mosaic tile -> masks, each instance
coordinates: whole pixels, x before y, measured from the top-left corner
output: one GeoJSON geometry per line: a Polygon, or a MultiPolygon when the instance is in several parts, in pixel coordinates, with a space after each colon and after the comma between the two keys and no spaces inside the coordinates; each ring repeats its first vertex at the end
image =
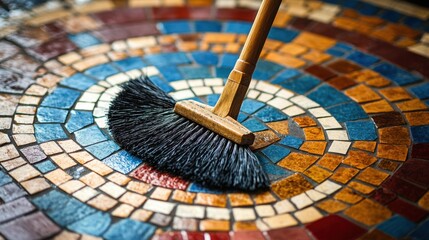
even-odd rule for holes
{"type": "Polygon", "coordinates": [[[332,215],[325,218],[319,220],[308,225],[307,228],[313,235],[319,239],[337,239],[357,238],[361,236],[365,233],[365,230],[361,227],[353,223],[346,219],[336,215],[332,215]],[[326,231],[326,226],[331,226],[331,223],[339,228],[334,232],[330,231],[326,231]]]}
{"type": "Polygon", "coordinates": [[[283,199],[297,195],[303,192],[312,188],[312,185],[303,177],[300,175],[296,174],[284,179],[276,182],[272,184],[271,188],[277,195],[283,199]]]}
{"type": "Polygon", "coordinates": [[[366,199],[344,211],[346,215],[364,224],[369,226],[377,224],[382,222],[387,219],[391,216],[391,212],[386,208],[375,202],[371,200],[366,199]]]}
{"type": "Polygon", "coordinates": [[[74,90],[63,88],[56,88],[53,92],[46,97],[41,104],[42,106],[58,108],[70,108],[75,102],[79,96],[80,94],[79,92],[74,90]]]}
{"type": "Polygon", "coordinates": [[[106,233],[102,236],[107,239],[116,239],[120,238],[135,239],[148,239],[155,232],[155,228],[153,225],[132,220],[128,219],[124,219],[110,226],[106,233]]]}
{"type": "Polygon", "coordinates": [[[60,231],[60,228],[56,225],[48,218],[44,214],[40,212],[36,212],[36,213],[20,218],[6,224],[0,225],[0,232],[8,238],[30,239],[34,237],[40,238],[44,238],[49,237],[55,234],[60,231]]]}

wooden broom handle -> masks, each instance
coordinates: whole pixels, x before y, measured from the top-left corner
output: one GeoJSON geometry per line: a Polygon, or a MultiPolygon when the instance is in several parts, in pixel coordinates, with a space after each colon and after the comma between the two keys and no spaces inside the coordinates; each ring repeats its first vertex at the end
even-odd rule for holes
{"type": "Polygon", "coordinates": [[[221,117],[226,117],[228,116],[237,119],[241,106],[248,89],[257,62],[273,22],[282,0],[263,0],[246,41],[242,50],[239,58],[229,76],[224,89],[212,112],[221,117]]]}

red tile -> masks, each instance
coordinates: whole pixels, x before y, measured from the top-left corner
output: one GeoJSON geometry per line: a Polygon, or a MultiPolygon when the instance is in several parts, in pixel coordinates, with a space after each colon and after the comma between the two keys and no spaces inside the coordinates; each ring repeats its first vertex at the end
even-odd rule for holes
{"type": "Polygon", "coordinates": [[[212,7],[191,7],[190,10],[191,19],[196,20],[203,20],[214,19],[214,12],[212,9],[212,7]]]}
{"type": "Polygon", "coordinates": [[[312,65],[305,69],[305,71],[323,80],[327,80],[336,76],[336,74],[330,70],[322,66],[318,65],[312,65]]]}
{"type": "Polygon", "coordinates": [[[206,239],[204,237],[204,232],[186,232],[187,236],[187,239],[190,240],[202,240],[206,239]]]}
{"type": "Polygon", "coordinates": [[[310,31],[314,33],[320,34],[325,36],[330,37],[335,39],[338,35],[343,34],[345,31],[330,24],[327,24],[314,21],[311,25],[310,29],[307,29],[310,31]]]}
{"type": "Polygon", "coordinates": [[[308,236],[306,229],[301,227],[293,227],[289,228],[286,228],[271,230],[267,232],[267,233],[270,238],[271,239],[275,240],[276,239],[285,239],[304,240],[308,240],[312,239],[308,236]]]}
{"type": "Polygon", "coordinates": [[[398,198],[397,199],[390,203],[388,206],[391,210],[399,214],[404,216],[412,221],[416,222],[420,222],[423,219],[428,215],[428,212],[405,201],[398,198]]]}
{"type": "Polygon", "coordinates": [[[295,17],[293,20],[292,22],[291,20],[290,26],[296,29],[301,30],[305,30],[311,27],[315,22],[315,21],[310,20],[306,18],[295,17]]]}
{"type": "Polygon", "coordinates": [[[236,231],[238,232],[233,232],[233,234],[231,238],[233,240],[250,240],[248,239],[257,240],[265,240],[265,238],[262,233],[263,232],[257,231],[236,231]]]}
{"type": "Polygon", "coordinates": [[[191,15],[188,7],[156,7],[152,9],[153,19],[156,20],[169,20],[186,19],[190,19],[191,15]]]}
{"type": "Polygon", "coordinates": [[[385,205],[393,201],[397,197],[395,193],[385,188],[379,188],[381,189],[377,189],[372,195],[371,198],[375,200],[384,205],[385,205]]]}
{"type": "Polygon", "coordinates": [[[158,234],[160,235],[155,235],[153,238],[153,240],[183,240],[183,238],[181,234],[181,232],[165,232],[167,233],[158,234]]]}
{"type": "Polygon", "coordinates": [[[410,159],[412,160],[407,160],[404,164],[395,174],[395,176],[409,181],[417,184],[426,188],[426,189],[429,188],[429,162],[427,161],[410,159]]]}
{"type": "Polygon", "coordinates": [[[211,232],[210,234],[209,232],[210,240],[228,240],[230,239],[229,232],[211,232]]]}
{"type": "Polygon", "coordinates": [[[120,8],[115,10],[99,12],[92,14],[93,17],[98,20],[105,24],[119,24],[135,22],[140,22],[147,19],[147,9],[143,8],[120,8]]]}
{"type": "Polygon", "coordinates": [[[429,160],[429,143],[420,143],[422,144],[417,144],[413,145],[412,150],[411,156],[414,158],[417,158],[429,160]]]}
{"type": "Polygon", "coordinates": [[[326,217],[311,223],[306,226],[309,231],[311,232],[315,239],[322,240],[337,240],[352,239],[356,239],[366,233],[366,229],[364,229],[353,223],[339,216],[335,215],[330,215],[326,217]]]}
{"type": "Polygon", "coordinates": [[[41,27],[42,30],[53,36],[55,35],[64,34],[66,33],[66,31],[62,24],[63,23],[57,22],[59,21],[55,21],[46,24],[42,26],[41,27]]]}
{"type": "Polygon", "coordinates": [[[225,9],[220,8],[219,10],[218,8],[216,15],[216,19],[221,20],[230,20],[247,21],[251,22],[253,21],[255,17],[257,12],[253,10],[247,9],[233,8],[235,9],[223,8],[225,9]]]}
{"type": "Polygon", "coordinates": [[[29,53],[35,57],[43,61],[56,57],[67,52],[72,51],[76,49],[76,47],[66,36],[62,36],[57,38],[53,38],[39,45],[39,46],[28,49],[29,53]]]}
{"type": "Polygon", "coordinates": [[[388,189],[407,199],[412,201],[415,202],[420,199],[421,195],[422,197],[426,192],[426,190],[422,188],[412,184],[398,177],[394,176],[393,176],[384,183],[383,186],[388,189]]]}
{"type": "Polygon", "coordinates": [[[158,30],[155,23],[135,23],[120,25],[118,25],[107,27],[96,31],[93,33],[106,42],[111,42],[132,37],[142,36],[149,35],[154,35],[159,34],[158,30]]]}
{"type": "Polygon", "coordinates": [[[153,168],[146,164],[144,164],[135,170],[130,174],[131,176],[148,183],[155,185],[164,187],[177,189],[184,190],[188,187],[189,183],[189,182],[186,181],[177,177],[175,177],[166,173],[162,173],[157,171],[153,168]]]}

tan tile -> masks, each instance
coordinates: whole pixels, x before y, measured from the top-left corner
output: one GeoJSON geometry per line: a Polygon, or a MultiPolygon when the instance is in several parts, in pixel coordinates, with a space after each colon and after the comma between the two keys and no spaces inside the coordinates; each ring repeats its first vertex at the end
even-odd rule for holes
{"type": "Polygon", "coordinates": [[[113,208],[117,203],[118,202],[114,199],[107,196],[103,194],[99,194],[99,195],[89,201],[88,200],[88,204],[100,210],[104,211],[108,211],[108,210],[113,208]]]}
{"type": "Polygon", "coordinates": [[[320,127],[309,127],[303,129],[305,137],[305,138],[307,141],[311,141],[316,140],[314,141],[321,140],[325,140],[324,132],[322,128],[320,127]]]}
{"type": "Polygon", "coordinates": [[[64,54],[58,57],[58,60],[63,63],[63,64],[68,65],[77,61],[81,59],[82,58],[78,53],[74,52],[71,52],[64,54]]]}
{"type": "Polygon", "coordinates": [[[397,106],[402,112],[420,110],[425,110],[429,108],[420,100],[418,99],[413,99],[411,100],[405,101],[397,103],[396,104],[397,106]]]}
{"type": "Polygon", "coordinates": [[[200,230],[203,231],[228,231],[230,230],[230,226],[229,221],[217,220],[202,220],[200,223],[200,230]]]}
{"type": "Polygon", "coordinates": [[[340,183],[342,183],[344,184],[350,181],[359,171],[359,170],[353,168],[343,167],[339,167],[335,172],[330,179],[340,183]]]}
{"type": "Polygon", "coordinates": [[[156,199],[165,201],[168,200],[173,190],[160,187],[157,187],[153,192],[151,195],[152,200],[153,199],[156,199]]]}
{"type": "Polygon", "coordinates": [[[372,200],[368,199],[364,199],[364,200],[357,204],[351,207],[344,212],[347,216],[355,220],[368,226],[372,226],[382,222],[390,218],[392,214],[390,210],[378,203],[372,200]]]}
{"type": "Polygon", "coordinates": [[[293,40],[293,42],[307,47],[316,49],[324,51],[328,49],[334,45],[336,43],[335,40],[315,34],[306,32],[303,32],[293,40]]]}
{"type": "Polygon", "coordinates": [[[325,147],[326,149],[327,142],[323,141],[306,141],[301,145],[300,150],[313,154],[320,155],[322,155],[325,151],[325,147]]]}
{"type": "Polygon", "coordinates": [[[331,214],[339,212],[347,208],[349,206],[343,203],[343,202],[332,199],[327,199],[329,200],[326,200],[315,205],[319,208],[331,214]]]}
{"type": "Polygon", "coordinates": [[[27,164],[16,169],[9,172],[9,175],[19,182],[25,181],[35,177],[41,175],[39,171],[29,164],[27,164]]]}
{"type": "Polygon", "coordinates": [[[379,89],[379,93],[383,95],[387,100],[392,102],[396,101],[405,100],[411,99],[411,97],[406,90],[401,87],[389,87],[391,88],[387,88],[380,90],[379,89]]]}
{"type": "Polygon", "coordinates": [[[81,148],[77,143],[72,140],[66,140],[62,141],[58,141],[58,143],[61,147],[63,149],[68,153],[74,152],[80,150],[81,150],[81,148]]]}
{"type": "Polygon", "coordinates": [[[289,214],[280,214],[282,215],[278,215],[271,217],[263,218],[263,222],[267,224],[271,229],[275,229],[293,226],[297,225],[299,223],[289,214]]]}
{"type": "Polygon", "coordinates": [[[318,64],[326,61],[330,59],[331,59],[332,56],[323,52],[315,50],[313,50],[303,55],[302,56],[303,59],[310,61],[315,64],[318,64]]]}
{"type": "Polygon", "coordinates": [[[57,169],[55,170],[50,172],[44,175],[47,179],[56,185],[59,185],[68,181],[72,179],[72,177],[62,170],[61,169],[57,169]]]}
{"type": "Polygon", "coordinates": [[[84,151],[78,151],[80,152],[71,153],[70,156],[74,159],[81,164],[84,164],[94,159],[88,152],[84,151]]]}
{"type": "Polygon", "coordinates": [[[405,113],[405,116],[411,127],[412,126],[416,126],[429,125],[429,112],[427,111],[421,111],[417,112],[413,112],[405,113]]]}
{"type": "Polygon", "coordinates": [[[363,84],[361,84],[357,86],[344,91],[344,93],[355,101],[359,103],[362,103],[369,102],[381,99],[381,97],[374,91],[370,88],[363,84]]]}
{"type": "Polygon", "coordinates": [[[127,192],[118,200],[121,202],[126,203],[133,206],[137,208],[141,206],[146,200],[147,199],[146,197],[136,193],[131,192],[127,192]]]}
{"type": "Polygon", "coordinates": [[[356,179],[369,183],[373,185],[378,186],[389,176],[388,174],[374,168],[367,168],[361,172],[356,178],[356,179]]]}
{"type": "Polygon", "coordinates": [[[253,199],[256,205],[257,204],[264,204],[271,203],[276,201],[276,199],[271,193],[267,191],[267,192],[260,193],[255,195],[253,199]]]}
{"type": "Polygon", "coordinates": [[[370,114],[377,113],[381,113],[390,112],[394,111],[394,110],[390,104],[385,100],[379,100],[379,101],[363,104],[362,107],[366,113],[370,114]]]}
{"type": "Polygon", "coordinates": [[[377,145],[378,144],[374,141],[354,141],[353,145],[351,146],[354,148],[363,150],[371,152],[374,152],[375,149],[377,145]]]}
{"type": "Polygon", "coordinates": [[[98,160],[93,160],[83,165],[86,167],[102,176],[104,176],[112,172],[113,170],[109,167],[100,161],[98,160]]]}
{"type": "Polygon", "coordinates": [[[100,186],[105,183],[104,177],[103,179],[100,175],[99,175],[93,172],[91,172],[87,174],[79,179],[81,181],[87,185],[93,188],[96,188],[100,186]]]}
{"type": "Polygon", "coordinates": [[[297,195],[313,188],[312,184],[307,181],[304,177],[299,174],[295,174],[293,175],[288,177],[284,179],[272,183],[271,187],[272,191],[282,199],[286,199],[297,195]]]}
{"type": "Polygon", "coordinates": [[[226,207],[227,200],[227,196],[224,194],[217,194],[219,195],[214,194],[202,193],[198,193],[194,203],[197,204],[213,206],[220,207],[226,207]]]}
{"type": "Polygon", "coordinates": [[[313,180],[319,183],[320,183],[327,179],[332,173],[317,166],[312,166],[304,172],[304,174],[313,180]]]}
{"type": "Polygon", "coordinates": [[[348,156],[344,159],[343,163],[357,168],[360,169],[366,168],[368,166],[373,164],[377,159],[377,158],[365,152],[361,151],[354,150],[350,150],[348,156]]]}
{"type": "Polygon", "coordinates": [[[132,219],[139,221],[146,222],[153,214],[153,212],[146,210],[140,209],[136,209],[131,216],[131,220],[132,219]]]}
{"type": "Polygon", "coordinates": [[[152,186],[149,184],[148,184],[141,182],[136,181],[132,181],[130,182],[129,182],[126,188],[129,190],[133,191],[140,194],[144,194],[148,192],[148,191],[152,189],[152,186]]]}
{"type": "Polygon", "coordinates": [[[69,181],[64,183],[59,186],[59,188],[66,192],[66,193],[71,194],[80,189],[84,187],[86,185],[80,181],[76,180],[71,180],[69,181]]]}
{"type": "Polygon", "coordinates": [[[126,190],[118,185],[112,182],[108,182],[103,185],[99,187],[100,190],[106,193],[112,197],[116,199],[118,198],[126,192],[126,190]]]}
{"type": "Polygon", "coordinates": [[[269,61],[271,61],[286,67],[298,68],[304,66],[306,63],[304,61],[294,57],[290,56],[291,55],[280,54],[276,52],[269,52],[264,58],[269,61]]]}
{"type": "Polygon", "coordinates": [[[357,192],[350,188],[346,187],[342,189],[333,197],[336,199],[347,203],[354,204],[358,202],[363,199],[363,197],[357,193],[357,192]]]}
{"type": "Polygon", "coordinates": [[[121,186],[124,186],[132,179],[120,173],[116,172],[115,172],[108,176],[108,178],[109,180],[121,186]]]}
{"type": "Polygon", "coordinates": [[[51,155],[63,152],[63,151],[56,142],[52,141],[50,142],[48,142],[40,144],[40,146],[45,153],[47,155],[51,155]]]}
{"type": "Polygon", "coordinates": [[[405,145],[397,145],[383,144],[379,144],[377,151],[377,157],[401,161],[405,161],[407,158],[408,151],[408,147],[405,145]]]}
{"type": "Polygon", "coordinates": [[[189,192],[180,190],[175,190],[173,194],[172,199],[179,202],[182,202],[190,204],[193,203],[194,198],[196,197],[196,193],[189,192]]]}
{"type": "Polygon", "coordinates": [[[22,157],[20,157],[10,160],[1,162],[1,164],[5,170],[10,171],[14,169],[27,163],[22,157]]]}
{"type": "Polygon", "coordinates": [[[279,50],[280,52],[294,56],[297,56],[306,52],[307,50],[307,48],[298,44],[292,43],[286,43],[288,44],[284,44],[279,50]]]}
{"type": "Polygon", "coordinates": [[[75,69],[78,71],[83,71],[91,67],[105,63],[109,61],[109,59],[104,55],[94,55],[96,56],[91,56],[83,59],[77,62],[72,65],[74,69],[75,69]]]}
{"type": "Polygon", "coordinates": [[[353,181],[348,184],[349,187],[363,194],[367,195],[371,193],[375,190],[375,188],[361,183],[359,182],[353,181]]]}
{"type": "Polygon", "coordinates": [[[7,144],[9,145],[0,146],[0,162],[7,160],[13,159],[18,157],[20,156],[16,148],[13,144],[7,144]]]}
{"type": "Polygon", "coordinates": [[[48,89],[39,85],[33,84],[25,92],[25,94],[30,95],[40,96],[44,96],[47,93],[48,89]]]}
{"type": "Polygon", "coordinates": [[[283,135],[287,135],[289,133],[288,129],[289,129],[288,125],[288,121],[287,120],[285,121],[270,122],[266,125],[275,131],[283,135]]]}
{"type": "Polygon", "coordinates": [[[81,239],[79,234],[70,232],[65,230],[62,231],[62,232],[54,237],[53,240],[77,240],[81,239]]]}
{"type": "Polygon", "coordinates": [[[318,160],[318,157],[305,154],[297,153],[293,152],[279,162],[278,165],[285,168],[289,169],[293,171],[302,172],[306,170],[309,167],[316,161],[318,160]]]}
{"type": "Polygon", "coordinates": [[[122,204],[120,205],[112,211],[112,215],[116,217],[125,218],[129,216],[132,212],[133,210],[134,212],[134,207],[131,206],[127,204],[122,204]]]}
{"type": "Polygon", "coordinates": [[[74,193],[73,192],[73,197],[77,198],[78,199],[83,202],[85,202],[94,197],[98,194],[98,192],[92,188],[88,187],[85,187],[79,190],[74,193]]]}
{"type": "Polygon", "coordinates": [[[367,85],[373,87],[382,88],[380,87],[385,87],[391,84],[391,82],[387,79],[383,77],[379,76],[381,77],[378,77],[371,79],[367,81],[366,82],[367,85]]]}
{"type": "Polygon", "coordinates": [[[231,193],[233,194],[228,194],[228,196],[231,206],[235,207],[238,206],[246,206],[253,205],[253,204],[252,200],[248,194],[240,193],[231,193]]]}
{"type": "Polygon", "coordinates": [[[57,155],[51,156],[51,158],[59,167],[63,169],[67,169],[76,165],[76,162],[66,154],[64,152],[63,154],[59,154],[57,155]]]}
{"type": "Polygon", "coordinates": [[[308,208],[295,212],[294,215],[301,223],[306,224],[304,223],[309,223],[317,220],[323,217],[323,216],[316,208],[312,207],[308,207],[308,208]]]}
{"type": "Polygon", "coordinates": [[[317,164],[329,170],[334,171],[338,166],[344,159],[344,157],[340,155],[338,155],[327,153],[319,160],[317,164]]]}
{"type": "Polygon", "coordinates": [[[47,189],[51,187],[49,183],[43,178],[38,177],[27,181],[21,182],[21,184],[29,194],[33,195],[34,194],[42,191],[47,189]]]}
{"type": "Polygon", "coordinates": [[[418,202],[418,205],[424,209],[428,211],[429,211],[429,191],[427,192],[422,196],[418,202]]]}
{"type": "Polygon", "coordinates": [[[84,49],[81,49],[80,52],[83,57],[94,56],[92,55],[97,55],[109,52],[110,48],[111,49],[109,44],[99,44],[97,45],[91,46],[84,49]]]}

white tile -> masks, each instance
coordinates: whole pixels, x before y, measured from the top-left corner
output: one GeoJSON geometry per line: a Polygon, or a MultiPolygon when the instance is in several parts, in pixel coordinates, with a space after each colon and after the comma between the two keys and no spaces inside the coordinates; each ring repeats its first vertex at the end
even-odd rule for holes
{"type": "Polygon", "coordinates": [[[154,199],[151,199],[147,200],[143,207],[143,209],[149,210],[155,212],[157,212],[169,215],[171,213],[175,206],[175,204],[163,201],[153,200],[154,199]]]}
{"type": "Polygon", "coordinates": [[[193,92],[198,96],[201,96],[208,95],[213,93],[212,89],[209,87],[194,87],[193,89],[192,87],[193,92]]]}
{"type": "Polygon", "coordinates": [[[142,72],[140,70],[136,69],[128,71],[126,73],[130,78],[131,79],[136,79],[142,76],[142,72]]]}
{"type": "Polygon", "coordinates": [[[290,107],[289,107],[283,110],[284,113],[291,117],[303,114],[306,112],[304,110],[296,106],[292,106],[290,107]]]}
{"type": "Polygon", "coordinates": [[[254,222],[256,223],[256,227],[261,231],[266,231],[270,230],[269,226],[264,222],[263,221],[263,220],[259,218],[254,222]]]}
{"type": "Polygon", "coordinates": [[[224,88],[223,86],[213,86],[215,87],[211,87],[213,88],[213,92],[216,94],[221,94],[223,92],[224,88]]]}
{"type": "Polygon", "coordinates": [[[292,98],[290,97],[294,96],[294,93],[290,91],[285,89],[282,89],[274,95],[287,99],[292,98]]]}
{"type": "Polygon", "coordinates": [[[99,193],[95,190],[89,187],[86,187],[74,193],[73,196],[83,202],[85,202],[94,197],[99,193]]]}
{"type": "Polygon", "coordinates": [[[204,218],[205,208],[200,206],[181,205],[178,205],[177,209],[176,210],[176,215],[181,217],[190,218],[196,218],[200,219],[204,218]]]}
{"type": "Polygon", "coordinates": [[[188,83],[190,87],[199,87],[204,86],[204,81],[201,79],[196,79],[192,80],[188,80],[188,83]]]}
{"type": "Polygon", "coordinates": [[[127,39],[127,42],[130,48],[136,49],[139,48],[144,48],[153,46],[157,45],[157,43],[155,37],[151,36],[148,36],[144,37],[139,37],[131,38],[127,39]]]}
{"type": "Polygon", "coordinates": [[[429,33],[424,33],[423,36],[422,36],[420,41],[424,43],[429,43],[429,33]]]}
{"type": "Polygon", "coordinates": [[[181,81],[176,81],[170,82],[170,86],[174,88],[176,90],[181,90],[189,88],[189,86],[186,80],[179,80],[181,81]]]}
{"type": "Polygon", "coordinates": [[[315,108],[307,110],[315,117],[317,118],[324,117],[328,117],[332,115],[323,108],[321,107],[319,108],[315,108]]]}
{"type": "Polygon", "coordinates": [[[335,183],[329,180],[326,180],[326,181],[318,185],[315,189],[315,190],[323,193],[327,195],[329,195],[335,192],[341,188],[341,185],[335,183]]]}
{"type": "Polygon", "coordinates": [[[78,102],[75,107],[74,109],[79,110],[87,110],[92,111],[94,109],[95,105],[95,103],[94,103],[78,102]]]}
{"type": "Polygon", "coordinates": [[[408,48],[409,51],[419,54],[423,56],[429,57],[429,46],[428,46],[424,44],[420,43],[409,47],[408,48]]]}
{"type": "Polygon", "coordinates": [[[115,97],[115,96],[110,95],[112,94],[105,93],[103,94],[102,94],[99,100],[101,101],[105,101],[109,102],[113,100],[115,97]]]}
{"type": "Polygon", "coordinates": [[[93,116],[96,117],[101,117],[106,116],[107,112],[107,109],[98,107],[96,107],[93,112],[93,116]]]}
{"type": "Polygon", "coordinates": [[[254,208],[233,208],[232,210],[235,221],[246,221],[253,220],[256,218],[255,213],[253,209],[254,208]]]}
{"type": "Polygon", "coordinates": [[[293,104],[289,101],[285,99],[278,97],[276,97],[267,102],[267,104],[277,108],[279,109],[283,109],[292,105],[293,104]]]}
{"type": "Polygon", "coordinates": [[[126,192],[126,190],[118,185],[112,182],[108,182],[106,183],[100,187],[98,188],[102,191],[114,198],[118,198],[126,192]]]}
{"type": "Polygon", "coordinates": [[[265,217],[274,216],[275,214],[275,212],[272,206],[270,205],[257,205],[255,208],[256,211],[260,218],[261,217],[265,217]]]}
{"type": "Polygon", "coordinates": [[[218,220],[229,220],[230,218],[230,210],[225,208],[221,208],[207,207],[206,210],[207,214],[207,218],[218,220]]]}
{"type": "Polygon", "coordinates": [[[101,128],[103,128],[103,129],[108,127],[107,121],[107,117],[104,117],[100,118],[95,118],[95,121],[97,125],[101,128]]]}
{"type": "Polygon", "coordinates": [[[273,94],[277,93],[280,89],[280,87],[263,81],[259,81],[256,86],[256,89],[262,92],[273,94]]]}
{"type": "Polygon", "coordinates": [[[81,95],[83,96],[79,99],[79,101],[86,102],[96,102],[100,96],[101,95],[97,93],[85,92],[81,95]]]}
{"type": "Polygon", "coordinates": [[[208,79],[204,79],[204,82],[206,86],[223,86],[223,79],[221,78],[210,78],[208,79]]]}
{"type": "Polygon", "coordinates": [[[129,47],[126,44],[126,42],[122,40],[118,41],[116,41],[112,43],[112,49],[116,50],[114,51],[119,51],[127,49],[129,47]]]}
{"type": "Polygon", "coordinates": [[[314,11],[309,15],[309,19],[324,23],[330,23],[335,18],[336,14],[328,11],[321,10],[318,10],[314,11]]]}
{"type": "Polygon", "coordinates": [[[315,102],[304,96],[300,95],[292,98],[289,100],[300,106],[306,109],[317,107],[319,106],[319,104],[315,102]]]}
{"type": "Polygon", "coordinates": [[[106,80],[108,83],[112,85],[117,85],[126,82],[130,80],[130,77],[124,73],[119,73],[114,75],[113,75],[106,78],[106,80]]]}
{"type": "Polygon", "coordinates": [[[343,141],[333,141],[328,151],[328,152],[333,153],[346,154],[351,144],[351,142],[343,141]]]}
{"type": "Polygon", "coordinates": [[[302,193],[298,195],[291,198],[291,200],[298,209],[301,209],[312,204],[314,202],[304,193],[302,193]]]}
{"type": "Polygon", "coordinates": [[[260,92],[256,90],[250,89],[252,90],[249,90],[247,94],[247,98],[254,99],[255,99],[259,96],[260,92]]]}
{"type": "Polygon", "coordinates": [[[308,207],[308,208],[295,212],[294,215],[302,224],[313,222],[323,217],[323,216],[316,208],[312,207],[308,207]]]}
{"type": "Polygon", "coordinates": [[[190,98],[195,97],[194,93],[190,90],[182,90],[180,91],[169,93],[171,97],[172,97],[176,100],[181,100],[190,98]]]}
{"type": "Polygon", "coordinates": [[[118,86],[115,86],[111,87],[104,92],[107,93],[113,96],[115,96],[120,92],[122,91],[122,88],[118,86]]]}
{"type": "Polygon", "coordinates": [[[308,9],[304,7],[300,6],[291,6],[287,8],[287,13],[293,16],[302,17],[306,17],[308,14],[308,9]]]}
{"type": "Polygon", "coordinates": [[[258,100],[264,102],[266,102],[272,99],[273,97],[273,95],[266,93],[262,92],[257,99],[258,100]]]}
{"type": "Polygon", "coordinates": [[[319,118],[317,119],[322,126],[322,128],[326,130],[329,129],[335,129],[342,128],[342,127],[337,120],[333,117],[328,117],[324,118],[319,118]]]}
{"type": "Polygon", "coordinates": [[[329,140],[342,140],[346,141],[349,140],[347,133],[345,130],[327,130],[326,133],[328,137],[329,140]]]}
{"type": "Polygon", "coordinates": [[[279,215],[271,217],[263,218],[263,221],[272,229],[282,228],[285,227],[294,226],[298,224],[298,222],[289,214],[283,214],[279,215]]]}
{"type": "Polygon", "coordinates": [[[112,85],[105,81],[100,81],[99,80],[98,85],[100,85],[101,87],[108,88],[112,87],[112,85]]]}
{"type": "Polygon", "coordinates": [[[255,87],[259,81],[252,79],[249,85],[249,89],[255,89],[255,87]]]}
{"type": "Polygon", "coordinates": [[[98,101],[97,103],[97,107],[102,108],[108,109],[110,106],[110,102],[102,101],[98,101]]]}
{"type": "Polygon", "coordinates": [[[327,12],[330,12],[334,14],[335,14],[342,10],[341,9],[338,5],[325,3],[321,6],[320,10],[327,12]]]}
{"type": "Polygon", "coordinates": [[[285,199],[277,202],[273,205],[276,211],[280,214],[284,213],[291,212],[295,211],[295,207],[291,204],[289,200],[285,199]]]}
{"type": "Polygon", "coordinates": [[[159,75],[159,71],[156,67],[152,66],[147,66],[149,67],[145,67],[141,69],[141,70],[143,74],[143,75],[147,76],[151,77],[149,76],[159,75]]]}
{"type": "Polygon", "coordinates": [[[305,192],[307,195],[308,196],[314,201],[315,201],[315,202],[320,200],[326,198],[326,195],[317,191],[316,191],[312,189],[310,190],[309,190],[305,192]]]}

